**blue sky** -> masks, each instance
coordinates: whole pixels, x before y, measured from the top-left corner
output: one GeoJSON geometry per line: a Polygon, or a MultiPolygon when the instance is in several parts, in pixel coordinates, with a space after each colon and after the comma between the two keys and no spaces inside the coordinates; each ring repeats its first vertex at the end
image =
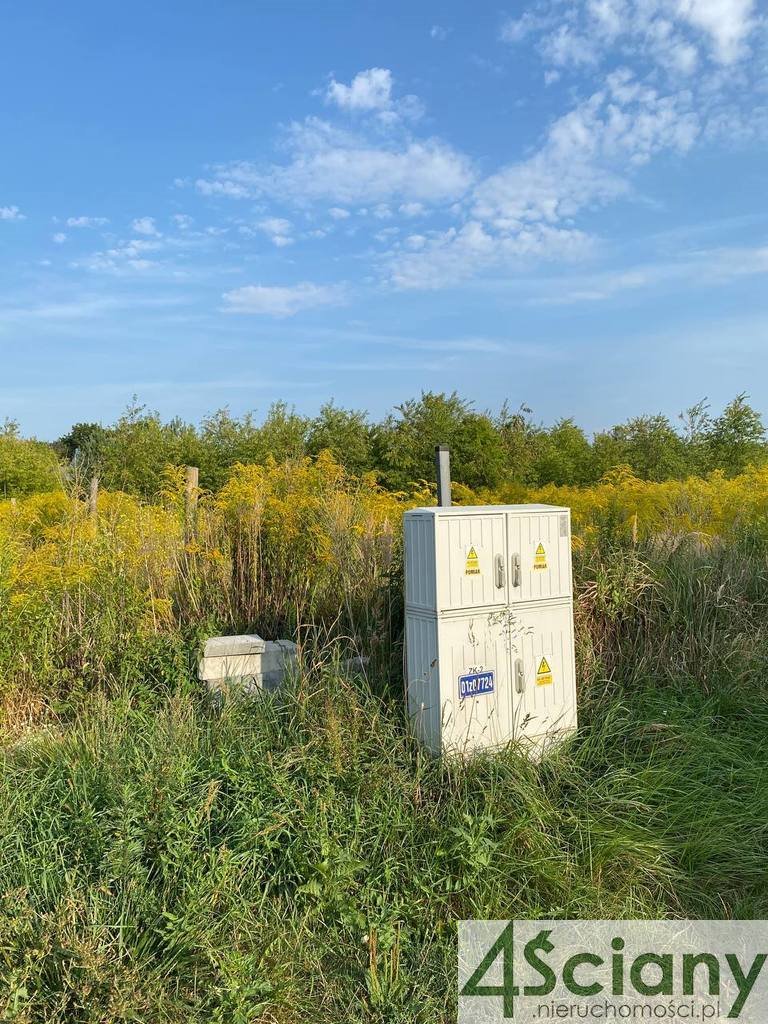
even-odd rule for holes
{"type": "Polygon", "coordinates": [[[219,407],[261,412],[277,397],[310,414],[329,399],[379,415],[422,389],[457,390],[483,408],[526,402],[545,423],[567,415],[595,430],[641,412],[676,413],[707,395],[715,409],[744,389],[768,413],[768,159],[768,33],[765,7],[752,0],[536,0],[531,4],[407,3],[82,3],[4,5],[0,100],[3,147],[0,168],[0,411],[40,437],[55,437],[76,420],[114,420],[135,393],[153,409],[194,420],[219,407]]]}

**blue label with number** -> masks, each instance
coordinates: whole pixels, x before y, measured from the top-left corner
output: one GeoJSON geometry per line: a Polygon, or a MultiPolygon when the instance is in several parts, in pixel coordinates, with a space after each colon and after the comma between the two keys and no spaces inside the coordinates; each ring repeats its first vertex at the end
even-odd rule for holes
{"type": "Polygon", "coordinates": [[[482,672],[470,673],[459,676],[459,695],[460,699],[482,695],[494,692],[494,672],[491,670],[482,672]]]}

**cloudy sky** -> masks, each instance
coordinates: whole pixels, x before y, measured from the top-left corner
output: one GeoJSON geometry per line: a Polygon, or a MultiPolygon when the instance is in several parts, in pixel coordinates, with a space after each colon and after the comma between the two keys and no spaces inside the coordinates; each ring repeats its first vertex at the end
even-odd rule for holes
{"type": "Polygon", "coordinates": [[[526,402],[544,422],[571,415],[593,430],[642,411],[674,414],[706,395],[715,408],[743,389],[768,413],[768,11],[754,0],[540,0],[527,4],[274,2],[49,3],[3,4],[3,58],[0,64],[0,350],[0,412],[42,437],[54,437],[75,420],[114,420],[134,394],[164,414],[193,418],[225,405],[238,413],[283,398],[310,413],[329,398],[379,415],[422,389],[458,390],[482,408],[526,402]]]}

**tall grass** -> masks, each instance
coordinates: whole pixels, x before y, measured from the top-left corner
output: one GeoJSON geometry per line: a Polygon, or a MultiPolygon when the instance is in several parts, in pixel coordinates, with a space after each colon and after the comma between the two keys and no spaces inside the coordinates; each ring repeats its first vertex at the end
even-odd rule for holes
{"type": "Polygon", "coordinates": [[[513,749],[464,763],[427,757],[408,737],[400,687],[399,510],[407,501],[338,474],[338,466],[307,463],[239,475],[229,490],[202,500],[197,541],[188,543],[173,479],[163,503],[149,507],[119,494],[102,496],[97,523],[71,497],[32,498],[0,513],[0,645],[5,715],[0,778],[0,1020],[24,1022],[290,1022],[328,1020],[432,1023],[454,1017],[455,921],[468,917],[764,917],[768,911],[768,704],[764,675],[768,658],[768,549],[756,515],[749,529],[735,521],[716,535],[634,527],[631,496],[620,515],[581,520],[576,554],[580,729],[576,738],[537,765],[513,749]],[[281,693],[212,706],[195,680],[196,643],[213,627],[289,630],[304,640],[304,665],[281,693]],[[365,674],[345,672],[340,663],[354,644],[375,655],[365,674]]]}

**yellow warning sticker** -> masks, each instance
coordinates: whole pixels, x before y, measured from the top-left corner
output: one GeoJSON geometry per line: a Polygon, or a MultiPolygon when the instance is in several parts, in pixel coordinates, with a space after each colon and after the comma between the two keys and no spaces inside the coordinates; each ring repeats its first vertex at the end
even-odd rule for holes
{"type": "Polygon", "coordinates": [[[533,569],[536,570],[547,570],[547,558],[545,549],[543,543],[539,542],[535,552],[533,569]]]}
{"type": "Polygon", "coordinates": [[[546,657],[542,657],[539,663],[536,674],[536,685],[548,685],[552,684],[553,680],[552,672],[550,666],[546,657]]]}
{"type": "Polygon", "coordinates": [[[480,568],[478,555],[474,546],[471,546],[467,552],[465,566],[465,575],[479,575],[481,571],[480,568]]]}

